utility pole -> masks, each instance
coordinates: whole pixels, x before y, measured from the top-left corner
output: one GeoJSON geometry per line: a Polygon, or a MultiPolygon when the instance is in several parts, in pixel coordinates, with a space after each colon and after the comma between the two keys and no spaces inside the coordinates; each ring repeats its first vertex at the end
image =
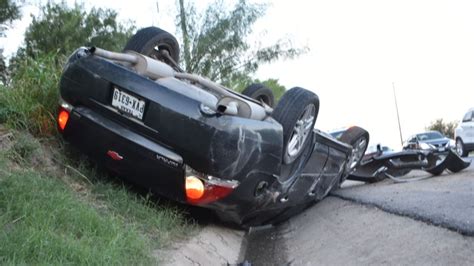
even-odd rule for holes
{"type": "MultiPolygon", "coordinates": [[[[159,21],[158,19],[160,16],[159,2],[157,0],[156,5],[157,20],[156,23],[157,21],[156,25],[159,25],[159,21]]],[[[152,19],[152,26],[155,26],[155,21],[156,20],[152,19]]]]}
{"type": "Polygon", "coordinates": [[[179,0],[179,4],[180,12],[179,17],[180,15],[180,20],[179,25],[180,23],[182,33],[184,49],[184,57],[185,69],[188,73],[189,71],[189,65],[191,56],[190,55],[190,44],[189,35],[187,29],[187,24],[185,7],[183,1],[184,0],[179,0]]]}
{"type": "Polygon", "coordinates": [[[393,91],[395,104],[397,116],[399,132],[401,144],[402,147],[403,145],[403,139],[402,135],[400,119],[399,114],[397,100],[395,89],[394,82],[392,82],[393,91]]]}

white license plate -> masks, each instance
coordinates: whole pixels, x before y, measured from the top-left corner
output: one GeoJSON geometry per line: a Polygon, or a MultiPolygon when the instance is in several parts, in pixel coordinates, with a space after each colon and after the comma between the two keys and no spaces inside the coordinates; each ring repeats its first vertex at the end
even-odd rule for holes
{"type": "Polygon", "coordinates": [[[145,101],[137,98],[116,88],[114,88],[112,100],[112,106],[121,111],[141,120],[143,117],[145,106],[145,101]]]}

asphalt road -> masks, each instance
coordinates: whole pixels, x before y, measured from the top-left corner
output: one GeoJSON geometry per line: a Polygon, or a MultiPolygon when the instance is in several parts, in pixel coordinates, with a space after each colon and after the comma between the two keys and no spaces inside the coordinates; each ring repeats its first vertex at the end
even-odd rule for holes
{"type": "MultiPolygon", "coordinates": [[[[254,265],[347,265],[387,264],[446,265],[474,265],[474,165],[457,174],[446,174],[412,183],[398,183],[388,180],[374,184],[349,183],[329,197],[279,227],[252,233],[247,236],[248,244],[245,258],[254,265]]],[[[425,175],[421,172],[414,172],[413,175],[425,175]]]]}
{"type": "Polygon", "coordinates": [[[349,200],[366,205],[372,205],[391,213],[408,217],[450,229],[465,235],[474,236],[474,169],[457,174],[444,174],[438,177],[427,179],[423,181],[410,183],[396,184],[388,180],[377,184],[356,186],[340,190],[335,192],[334,196],[349,200]]]}

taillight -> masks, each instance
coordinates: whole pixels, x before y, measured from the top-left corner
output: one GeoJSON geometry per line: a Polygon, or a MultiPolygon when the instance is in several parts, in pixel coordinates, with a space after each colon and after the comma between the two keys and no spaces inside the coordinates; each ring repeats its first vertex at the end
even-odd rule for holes
{"type": "Polygon", "coordinates": [[[206,176],[201,174],[197,174],[193,171],[185,177],[185,189],[187,201],[188,203],[196,205],[200,205],[210,203],[218,200],[223,198],[227,196],[237,187],[239,183],[234,180],[225,180],[211,176],[206,176]]]}
{"type": "Polygon", "coordinates": [[[59,128],[62,131],[64,131],[65,128],[69,119],[69,115],[70,113],[65,109],[61,107],[62,108],[59,108],[58,118],[57,120],[59,128]]]}
{"type": "Polygon", "coordinates": [[[200,179],[194,176],[187,176],[185,180],[185,186],[186,196],[188,200],[198,200],[203,197],[205,190],[203,181],[200,179]]]}
{"type": "Polygon", "coordinates": [[[60,131],[64,131],[68,122],[70,114],[73,108],[74,107],[65,101],[60,97],[59,100],[59,105],[57,121],[58,123],[58,127],[60,131]]]}

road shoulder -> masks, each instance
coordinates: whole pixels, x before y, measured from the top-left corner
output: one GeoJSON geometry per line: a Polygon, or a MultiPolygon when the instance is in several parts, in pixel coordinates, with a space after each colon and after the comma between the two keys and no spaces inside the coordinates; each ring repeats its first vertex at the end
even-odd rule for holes
{"type": "Polygon", "coordinates": [[[241,250],[245,233],[244,231],[237,230],[214,224],[205,226],[198,234],[183,242],[176,243],[168,250],[164,251],[160,251],[155,254],[162,263],[164,265],[232,265],[242,261],[241,254],[241,250]]]}
{"type": "MultiPolygon", "coordinates": [[[[474,248],[474,239],[440,227],[431,225],[408,218],[388,213],[372,206],[366,206],[330,196],[324,200],[277,228],[272,237],[277,242],[270,245],[285,247],[286,261],[277,261],[281,265],[287,263],[294,265],[378,265],[382,264],[413,265],[474,265],[474,257],[471,252],[474,248]]],[[[257,255],[248,249],[246,259],[256,265],[271,265],[275,263],[273,254],[262,252],[266,248],[261,248],[257,255]]],[[[252,245],[267,245],[266,239],[259,243],[257,238],[252,245]]]]}

